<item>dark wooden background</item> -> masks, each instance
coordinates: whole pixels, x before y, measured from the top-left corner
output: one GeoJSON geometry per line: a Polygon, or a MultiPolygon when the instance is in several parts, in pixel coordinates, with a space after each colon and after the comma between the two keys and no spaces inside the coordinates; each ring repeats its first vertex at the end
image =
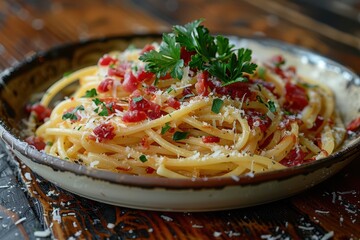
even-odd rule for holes
{"type": "MultiPolygon", "coordinates": [[[[43,235],[47,238],[64,239],[272,239],[360,239],[360,219],[359,215],[360,201],[360,161],[355,161],[337,175],[310,190],[288,199],[269,204],[249,208],[217,212],[197,213],[176,213],[135,210],[107,205],[82,198],[60,189],[35,175],[25,166],[15,160],[5,147],[0,143],[0,239],[35,239],[43,235]]],[[[290,1],[280,0],[271,1],[265,0],[226,0],[222,1],[208,0],[136,0],[132,1],[98,0],[89,1],[81,0],[1,0],[0,5],[0,71],[14,65],[37,52],[46,50],[57,45],[95,37],[139,33],[158,33],[169,30],[173,24],[182,24],[201,17],[206,19],[205,25],[212,31],[245,36],[261,35],[281,40],[308,48],[344,64],[360,74],[360,1],[356,0],[337,1],[333,0],[294,0],[290,1]]]]}

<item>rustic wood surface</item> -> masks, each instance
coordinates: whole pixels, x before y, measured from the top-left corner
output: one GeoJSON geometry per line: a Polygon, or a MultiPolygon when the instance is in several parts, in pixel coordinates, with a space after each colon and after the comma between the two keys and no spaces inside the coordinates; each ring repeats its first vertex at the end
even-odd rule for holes
{"type": "MultiPolygon", "coordinates": [[[[355,161],[335,176],[316,187],[291,198],[269,204],[243,209],[203,213],[178,213],[143,211],[117,207],[88,200],[65,191],[37,176],[11,156],[2,144],[0,150],[0,239],[35,239],[41,237],[60,239],[268,239],[360,239],[360,219],[359,215],[360,201],[360,161],[355,161]]],[[[155,33],[169,30],[171,25],[184,23],[202,17],[206,19],[206,25],[211,31],[248,36],[262,35],[281,40],[311,49],[344,64],[360,74],[360,28],[359,19],[360,1],[304,0],[285,1],[249,0],[238,1],[234,0],[217,1],[213,0],[165,0],[126,0],[122,1],[110,0],[78,1],[68,0],[2,0],[0,4],[0,70],[15,64],[38,51],[43,51],[57,45],[94,37],[135,33],[155,33]]]]}

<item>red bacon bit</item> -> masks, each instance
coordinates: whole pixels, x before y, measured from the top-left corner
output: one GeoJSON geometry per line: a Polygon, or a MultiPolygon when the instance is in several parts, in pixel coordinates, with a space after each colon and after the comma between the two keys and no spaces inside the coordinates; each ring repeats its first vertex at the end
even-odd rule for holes
{"type": "Polygon", "coordinates": [[[140,55],[141,55],[152,50],[155,50],[155,47],[153,45],[149,44],[147,44],[147,46],[146,44],[140,53],[140,55]]]}
{"type": "Polygon", "coordinates": [[[34,146],[38,151],[39,149],[39,151],[44,149],[46,145],[43,138],[42,137],[34,136],[30,136],[26,138],[25,141],[26,142],[30,145],[34,146]]]}
{"type": "Polygon", "coordinates": [[[47,108],[40,104],[36,104],[28,106],[27,105],[26,110],[29,112],[33,112],[36,116],[39,122],[44,122],[45,119],[50,117],[51,113],[51,109],[47,108]]]}
{"type": "Polygon", "coordinates": [[[131,167],[125,167],[127,168],[119,166],[118,166],[115,168],[119,171],[123,171],[127,172],[131,170],[131,167]]]}
{"type": "Polygon", "coordinates": [[[259,127],[262,132],[265,132],[267,129],[271,124],[271,119],[265,115],[262,114],[262,113],[255,111],[257,110],[248,109],[246,112],[247,120],[250,127],[250,128],[259,127]]]}
{"type": "Polygon", "coordinates": [[[147,174],[151,174],[155,172],[155,169],[151,167],[147,167],[145,170],[147,174]]]}
{"type": "Polygon", "coordinates": [[[284,64],[285,64],[285,60],[283,56],[281,55],[277,55],[273,56],[270,60],[270,61],[275,67],[279,67],[284,64]]]}
{"type": "Polygon", "coordinates": [[[108,78],[104,80],[99,84],[98,88],[97,86],[97,91],[101,93],[104,93],[109,91],[113,88],[114,82],[114,80],[109,78],[108,78]]]}
{"type": "Polygon", "coordinates": [[[147,115],[144,111],[134,110],[133,111],[129,111],[125,112],[124,116],[122,118],[123,121],[127,123],[132,123],[142,121],[146,119],[147,119],[147,115]]]}
{"type": "Polygon", "coordinates": [[[108,112],[113,113],[117,112],[115,111],[117,110],[121,112],[123,111],[123,107],[120,105],[119,104],[116,98],[112,98],[111,97],[107,98],[103,98],[99,100],[103,102],[104,102],[108,111],[108,112]]]}
{"type": "Polygon", "coordinates": [[[145,89],[146,94],[150,95],[151,94],[155,93],[158,89],[156,86],[151,85],[149,86],[145,89]]]}
{"type": "Polygon", "coordinates": [[[360,117],[357,118],[353,120],[348,124],[346,128],[348,132],[349,131],[354,131],[352,132],[359,130],[360,128],[360,117]]]}
{"type": "Polygon", "coordinates": [[[210,92],[209,93],[209,88],[208,75],[209,75],[207,71],[203,71],[197,75],[197,83],[195,85],[196,93],[197,91],[198,95],[208,96],[210,92]]]}
{"type": "Polygon", "coordinates": [[[173,108],[175,109],[179,109],[181,105],[179,101],[177,99],[170,97],[167,101],[168,105],[173,108]]]}
{"type": "Polygon", "coordinates": [[[294,166],[298,166],[311,161],[311,159],[305,159],[305,158],[308,153],[303,151],[300,149],[292,149],[285,158],[280,161],[281,164],[288,167],[294,166]]]}
{"type": "Polygon", "coordinates": [[[115,76],[120,78],[124,78],[125,74],[131,67],[131,63],[125,62],[126,63],[122,63],[115,67],[109,67],[108,71],[108,75],[111,76],[115,76]]]}
{"type": "Polygon", "coordinates": [[[143,71],[141,71],[138,75],[137,79],[139,83],[140,82],[147,82],[153,80],[154,76],[155,77],[154,73],[143,71]]]}
{"type": "Polygon", "coordinates": [[[113,64],[115,64],[117,61],[117,59],[115,59],[107,55],[106,55],[101,58],[100,59],[98,63],[101,66],[107,66],[113,64]]]}
{"type": "Polygon", "coordinates": [[[138,80],[133,74],[132,72],[129,72],[125,74],[124,79],[123,85],[122,85],[124,90],[130,93],[131,93],[136,90],[140,82],[138,80]]]}
{"type": "Polygon", "coordinates": [[[180,58],[184,60],[184,64],[186,67],[191,60],[191,58],[196,52],[194,51],[190,52],[188,51],[183,47],[182,46],[180,54],[180,58]]]}
{"type": "Polygon", "coordinates": [[[150,118],[152,120],[159,118],[164,114],[162,113],[160,105],[153,103],[152,104],[151,110],[150,108],[146,113],[149,119],[150,118]]]}
{"type": "Polygon", "coordinates": [[[168,73],[164,76],[160,77],[161,80],[165,80],[170,79],[172,78],[170,73],[168,73]]]}
{"type": "Polygon", "coordinates": [[[104,140],[109,140],[113,139],[116,135],[114,132],[115,128],[112,124],[108,123],[103,123],[96,127],[93,131],[95,135],[96,139],[98,139],[100,142],[104,140]]]}
{"type": "Polygon", "coordinates": [[[220,142],[220,138],[215,136],[203,136],[202,139],[203,143],[216,143],[220,142]]]}
{"type": "MultiPolygon", "coordinates": [[[[157,104],[150,101],[149,101],[143,97],[142,98],[142,99],[138,101],[134,101],[134,98],[132,98],[129,104],[129,110],[131,111],[135,110],[143,112],[151,119],[156,119],[162,116],[161,108],[160,105],[157,104]]],[[[139,93],[134,93],[134,96],[139,97],[137,94],[139,93]]]]}
{"type": "Polygon", "coordinates": [[[308,99],[306,93],[306,91],[301,87],[297,85],[287,82],[285,86],[286,92],[285,97],[286,101],[284,105],[285,109],[292,111],[298,112],[303,110],[308,104],[308,99]]]}
{"type": "Polygon", "coordinates": [[[148,149],[150,148],[150,144],[148,140],[148,136],[144,136],[141,140],[141,142],[140,143],[143,148],[148,149]]]}
{"type": "Polygon", "coordinates": [[[185,96],[189,96],[193,94],[193,92],[192,92],[190,87],[187,87],[183,89],[182,95],[185,96]]]}

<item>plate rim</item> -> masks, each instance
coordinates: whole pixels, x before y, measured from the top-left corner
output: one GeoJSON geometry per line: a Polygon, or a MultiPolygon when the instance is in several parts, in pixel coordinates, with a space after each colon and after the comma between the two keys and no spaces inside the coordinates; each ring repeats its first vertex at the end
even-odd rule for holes
{"type": "MultiPolygon", "coordinates": [[[[93,179],[106,181],[117,184],[149,188],[185,189],[222,188],[233,185],[255,185],[272,180],[282,181],[300,174],[306,174],[314,171],[320,168],[328,168],[338,162],[345,161],[347,157],[355,158],[356,153],[356,149],[360,147],[360,138],[358,135],[355,143],[325,158],[298,166],[256,174],[256,176],[248,175],[233,177],[200,178],[186,179],[176,179],[159,177],[139,176],[112,172],[93,168],[66,161],[39,151],[28,145],[17,136],[13,135],[7,125],[0,118],[0,136],[9,146],[30,157],[30,160],[40,164],[46,165],[58,171],[69,171],[77,175],[84,175],[93,179]]],[[[130,41],[134,39],[147,38],[160,39],[162,35],[154,33],[152,34],[141,34],[119,35],[88,39],[75,42],[68,43],[53,47],[46,51],[41,51],[6,69],[0,73],[0,80],[6,84],[6,81],[28,69],[49,59],[54,59],[62,55],[66,56],[68,51],[73,52],[75,48],[98,43],[104,43],[108,41],[121,40],[130,41]]],[[[355,72],[339,63],[314,51],[282,41],[274,39],[257,36],[253,37],[245,37],[237,35],[225,35],[231,38],[248,41],[255,41],[263,45],[275,47],[287,52],[298,55],[305,55],[325,61],[326,63],[339,68],[343,71],[349,73],[353,79],[348,82],[356,81],[360,81],[359,77],[355,72]]]]}

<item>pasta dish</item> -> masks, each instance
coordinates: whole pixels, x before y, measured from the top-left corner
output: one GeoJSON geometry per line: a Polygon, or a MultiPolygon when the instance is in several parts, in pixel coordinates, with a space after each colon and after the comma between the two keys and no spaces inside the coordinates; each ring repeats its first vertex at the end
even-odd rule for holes
{"type": "Polygon", "coordinates": [[[28,143],[49,154],[71,162],[95,168],[136,175],[160,176],[171,178],[228,177],[280,169],[303,164],[328,156],[341,144],[345,134],[344,126],[336,112],[333,92],[327,87],[299,76],[294,66],[290,66],[280,54],[264,62],[257,62],[251,59],[252,52],[248,49],[237,49],[223,36],[212,36],[206,28],[201,25],[202,19],[183,26],[175,26],[172,33],[164,34],[161,44],[151,43],[140,49],[131,46],[124,51],[111,52],[103,56],[95,66],[87,67],[65,75],[48,89],[39,102],[27,107],[30,112],[29,126],[35,129],[34,135],[27,138],[28,143]],[[56,101],[56,96],[69,86],[77,83],[75,91],[60,101],[56,101]]]}

